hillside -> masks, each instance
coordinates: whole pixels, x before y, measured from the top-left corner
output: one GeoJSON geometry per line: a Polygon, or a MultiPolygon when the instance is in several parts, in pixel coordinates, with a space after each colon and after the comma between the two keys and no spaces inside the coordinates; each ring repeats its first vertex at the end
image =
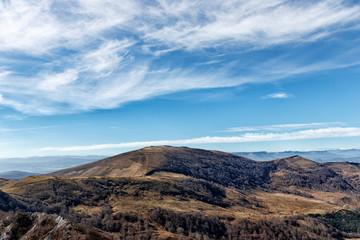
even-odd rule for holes
{"type": "Polygon", "coordinates": [[[275,170],[271,172],[271,178],[272,184],[278,187],[282,186],[285,187],[293,186],[299,188],[305,188],[319,190],[346,191],[351,191],[355,188],[339,173],[335,172],[332,168],[328,167],[330,165],[321,164],[299,156],[291,156],[293,157],[284,158],[271,161],[275,164],[276,168],[275,170]]]}
{"type": "Polygon", "coordinates": [[[338,174],[342,176],[342,178],[346,180],[352,187],[358,191],[360,191],[360,164],[358,163],[344,162],[332,162],[330,163],[324,163],[323,165],[330,169],[331,169],[338,174]]]}
{"type": "Polygon", "coordinates": [[[57,228],[56,236],[65,236],[67,232],[84,239],[95,239],[90,236],[105,239],[337,239],[360,237],[356,227],[360,230],[360,214],[350,211],[348,215],[340,214],[351,231],[339,230],[338,224],[342,220],[328,221],[329,215],[344,209],[355,211],[360,209],[359,192],[356,179],[360,176],[359,165],[350,163],[318,163],[299,156],[295,156],[264,162],[259,162],[227,153],[182,147],[149,147],[60,171],[47,175],[31,176],[18,181],[9,181],[0,187],[3,192],[3,206],[8,202],[13,202],[13,206],[6,206],[0,214],[0,230],[2,225],[4,237],[17,231],[17,226],[23,229],[23,237],[31,238],[38,235],[30,229],[38,228],[42,230],[40,239],[53,236],[52,229],[57,228]],[[26,208],[26,212],[13,214],[9,211],[26,208]],[[27,226],[18,223],[19,218],[27,219],[27,226]],[[66,225],[57,225],[60,218],[66,225]]]}
{"type": "Polygon", "coordinates": [[[13,180],[0,177],[0,186],[2,186],[7,184],[13,181],[13,180]]]}
{"type": "MultiPolygon", "coordinates": [[[[158,173],[152,176],[132,178],[117,178],[101,177],[79,178],[40,176],[29,177],[3,187],[3,190],[17,197],[21,196],[22,200],[33,199],[33,203],[29,200],[25,202],[30,210],[35,207],[34,203],[38,204],[35,200],[43,202],[45,207],[41,211],[46,213],[57,214],[67,220],[70,225],[83,224],[82,228],[90,227],[97,234],[103,234],[104,239],[116,239],[120,238],[137,239],[144,235],[153,239],[182,239],[195,239],[199,237],[211,239],[246,239],[251,236],[263,239],[273,239],[281,231],[284,236],[277,239],[286,239],[290,236],[302,236],[306,239],[334,239],[342,233],[308,217],[299,216],[295,214],[322,214],[342,209],[323,201],[286,193],[268,192],[258,191],[246,193],[182,175],[158,173]],[[314,226],[311,230],[304,225],[304,221],[309,222],[314,221],[314,226]],[[257,232],[260,227],[264,232],[257,232]],[[110,234],[105,238],[104,232],[110,234]],[[284,219],[284,215],[290,218],[284,219]]],[[[39,226],[39,221],[33,215],[29,215],[29,230],[34,226],[39,226]]],[[[49,227],[57,225],[46,214],[41,217],[51,222],[45,225],[49,227]]],[[[57,231],[60,237],[69,229],[60,227],[57,231]]],[[[34,232],[28,231],[25,236],[33,236],[34,232]]],[[[42,236],[47,236],[46,231],[42,236]]],[[[16,223],[16,217],[12,221],[16,223]]]]}
{"type": "Polygon", "coordinates": [[[18,201],[14,198],[12,197],[8,194],[2,191],[0,191],[0,211],[14,211],[18,209],[24,209],[25,207],[18,201]]]}
{"type": "Polygon", "coordinates": [[[113,177],[133,177],[150,176],[157,172],[166,172],[177,173],[192,177],[214,182],[226,186],[231,186],[239,188],[261,186],[269,181],[269,171],[274,167],[272,163],[263,163],[254,161],[228,153],[216,151],[211,151],[182,147],[160,146],[162,147],[149,147],[108,158],[87,164],[47,174],[53,176],[86,177],[102,176],[113,177]]]}
{"type": "Polygon", "coordinates": [[[103,240],[111,239],[103,231],[90,228],[81,224],[75,224],[57,215],[51,214],[51,215],[44,213],[31,213],[33,214],[18,212],[15,214],[11,215],[4,221],[0,222],[0,239],[38,239],[36,240],[45,239],[105,239],[103,240]]]}
{"type": "Polygon", "coordinates": [[[318,163],[300,156],[295,156],[264,162],[255,161],[224,152],[212,151],[182,147],[160,146],[162,147],[149,147],[86,164],[48,174],[52,176],[81,177],[139,177],[150,176],[156,173],[163,172],[175,173],[216,183],[228,187],[234,187],[240,189],[267,188],[270,186],[276,188],[287,188],[292,187],[319,190],[346,191],[353,191],[356,187],[356,181],[350,181],[348,176],[343,175],[340,171],[335,169],[335,164],[326,164],[318,163]]]}

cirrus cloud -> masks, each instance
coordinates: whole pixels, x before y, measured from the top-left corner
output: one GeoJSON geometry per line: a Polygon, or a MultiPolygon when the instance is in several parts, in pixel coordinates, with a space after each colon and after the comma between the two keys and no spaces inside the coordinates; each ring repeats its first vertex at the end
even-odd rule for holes
{"type": "MultiPolygon", "coordinates": [[[[91,1],[81,0],[60,1],[54,0],[9,0],[0,2],[0,65],[0,90],[1,98],[0,105],[6,106],[27,114],[52,114],[114,108],[129,102],[184,90],[239,86],[248,83],[275,81],[293,75],[328,69],[351,66],[354,62],[330,62],[305,65],[294,62],[290,67],[276,62],[266,66],[267,59],[246,65],[239,71],[239,61],[223,58],[229,53],[245,51],[256,51],[290,43],[305,43],[318,41],[335,33],[356,29],[360,26],[360,5],[344,1],[326,0],[297,2],[288,0],[264,1],[257,0],[249,1],[241,0],[211,1],[193,1],[187,0],[175,1],[161,0],[150,2],[126,0],[122,1],[98,0],[91,1]],[[194,64],[186,65],[187,59],[178,59],[170,55],[175,51],[181,51],[181,55],[191,59],[203,54],[194,64]],[[223,54],[210,54],[214,49],[223,54]],[[258,71],[254,65],[262,70],[258,71]]],[[[272,96],[280,99],[288,96],[284,93],[272,96]]]]}

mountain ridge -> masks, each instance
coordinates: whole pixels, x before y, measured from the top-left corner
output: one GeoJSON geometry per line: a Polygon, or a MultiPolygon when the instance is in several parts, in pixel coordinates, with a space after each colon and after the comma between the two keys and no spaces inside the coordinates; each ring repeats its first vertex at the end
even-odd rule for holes
{"type": "MultiPolygon", "coordinates": [[[[345,191],[349,191],[360,190],[359,186],[356,182],[356,178],[352,177],[352,180],[342,172],[334,169],[336,165],[328,163],[319,163],[298,155],[267,161],[256,161],[229,153],[219,151],[198,149],[183,147],[159,146],[155,147],[148,147],[137,150],[124,153],[90,163],[47,174],[51,176],[78,177],[141,177],[150,176],[158,172],[169,172],[206,180],[228,187],[243,188],[264,188],[271,186],[286,188],[293,187],[304,187],[314,189],[331,189],[345,191]]],[[[353,166],[349,163],[343,163],[344,168],[353,166]]],[[[355,174],[360,173],[360,166],[359,171],[355,174]]]]}
{"type": "Polygon", "coordinates": [[[159,147],[149,147],[125,153],[101,160],[48,174],[52,176],[87,177],[103,176],[114,177],[131,177],[150,176],[157,172],[168,172],[177,173],[218,183],[227,186],[243,187],[261,185],[268,181],[268,172],[272,165],[267,163],[261,163],[239,156],[224,152],[182,147],[161,146],[159,147]]]}
{"type": "Polygon", "coordinates": [[[323,150],[301,151],[293,151],[271,152],[264,151],[252,152],[233,152],[233,154],[249,158],[254,160],[261,161],[269,161],[274,159],[283,158],[289,157],[295,155],[299,155],[317,162],[341,162],[345,161],[354,162],[360,162],[360,149],[337,149],[333,150],[323,150]]]}
{"type": "MultiPolygon", "coordinates": [[[[31,229],[35,227],[43,230],[41,226],[56,227],[54,223],[41,225],[42,219],[48,219],[51,223],[54,216],[60,216],[67,221],[68,226],[78,226],[84,236],[90,237],[90,228],[95,234],[105,234],[103,239],[272,239],[342,239],[357,236],[356,226],[351,219],[360,215],[353,211],[360,209],[359,188],[360,165],[355,163],[319,163],[300,156],[294,156],[267,161],[256,161],[224,152],[182,147],[161,146],[149,147],[121,154],[90,163],[44,175],[32,176],[0,186],[1,191],[30,212],[23,217],[28,219],[29,223],[23,237],[31,237],[34,233],[31,229]],[[347,209],[333,225],[328,214],[333,214],[342,209],[347,209]],[[350,234],[339,230],[338,223],[345,222],[352,229],[350,234]],[[41,216],[34,212],[41,212],[41,216]]],[[[0,229],[4,226],[12,226],[13,232],[17,231],[18,219],[15,214],[0,212],[0,229]],[[15,216],[6,222],[1,220],[4,214],[15,216]]],[[[59,228],[59,236],[63,236],[69,228],[59,228]]],[[[11,212],[15,209],[4,205],[11,212]]]]}

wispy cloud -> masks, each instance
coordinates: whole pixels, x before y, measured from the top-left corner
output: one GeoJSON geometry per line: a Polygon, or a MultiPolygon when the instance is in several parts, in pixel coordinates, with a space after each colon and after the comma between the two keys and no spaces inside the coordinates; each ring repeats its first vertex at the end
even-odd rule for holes
{"type": "Polygon", "coordinates": [[[188,0],[176,1],[157,1],[150,3],[124,0],[120,3],[108,0],[98,1],[73,0],[62,3],[45,0],[33,2],[19,0],[17,1],[2,1],[0,11],[2,35],[0,47],[4,50],[19,50],[40,54],[45,53],[59,47],[69,47],[76,48],[92,40],[107,36],[106,31],[124,29],[141,37],[153,45],[158,43],[170,46],[183,47],[190,49],[202,47],[214,47],[214,43],[222,45],[237,42],[261,46],[292,41],[302,41],[318,37],[323,37],[336,30],[342,31],[344,26],[351,24],[360,17],[360,6],[347,4],[343,1],[326,0],[306,3],[299,3],[283,0],[278,0],[265,3],[259,0],[251,1],[238,0],[234,1],[192,1],[188,0]]]}
{"type": "Polygon", "coordinates": [[[14,121],[18,121],[26,119],[26,116],[22,115],[11,114],[7,115],[2,116],[3,119],[8,120],[14,121]]]}
{"type": "Polygon", "coordinates": [[[190,49],[194,49],[214,46],[214,44],[223,45],[235,44],[240,42],[248,46],[255,46],[260,47],[287,42],[297,42],[324,37],[330,33],[331,27],[340,23],[343,24],[351,23],[360,17],[359,10],[359,6],[352,6],[344,4],[344,2],[331,0],[308,3],[299,3],[283,0],[279,0],[267,2],[255,0],[256,1],[214,1],[210,4],[205,1],[189,1],[175,2],[161,1],[155,6],[150,9],[156,17],[163,20],[158,28],[146,27],[145,38],[163,43],[165,43],[170,46],[180,46],[190,49]],[[176,21],[165,21],[169,17],[176,21]]]}
{"type": "Polygon", "coordinates": [[[238,136],[227,136],[223,137],[215,136],[209,136],[196,138],[177,140],[148,141],[147,141],[112,144],[105,144],[82,146],[58,147],[47,147],[40,149],[43,151],[82,151],[106,149],[127,148],[133,148],[158,145],[183,145],[202,144],[225,143],[234,143],[257,142],[275,141],[309,139],[328,138],[351,137],[355,137],[360,136],[360,128],[350,127],[328,127],[330,128],[311,129],[292,132],[278,133],[248,133],[238,136]]]}
{"type": "Polygon", "coordinates": [[[24,128],[0,128],[0,132],[11,132],[26,131],[30,131],[46,129],[57,128],[61,126],[42,126],[44,127],[40,127],[24,128]]]}
{"type": "Polygon", "coordinates": [[[210,61],[198,63],[195,65],[201,65],[199,66],[204,65],[209,65],[219,63],[222,61],[220,60],[212,60],[210,61]]]}
{"type": "Polygon", "coordinates": [[[273,98],[278,99],[283,99],[292,97],[293,96],[287,93],[281,92],[277,92],[279,93],[274,93],[266,95],[267,96],[261,97],[264,99],[269,99],[273,98]]]}
{"type": "MultiPolygon", "coordinates": [[[[295,63],[286,65],[273,62],[264,69],[262,60],[242,67],[248,72],[239,70],[238,62],[221,59],[221,65],[216,58],[221,53],[230,53],[245,50],[257,50],[289,43],[303,43],[317,41],[337,32],[354,29],[360,25],[360,5],[347,3],[346,1],[325,0],[313,2],[301,2],[281,0],[263,2],[259,0],[249,1],[242,0],[210,1],[170,1],[162,0],[150,2],[125,0],[120,2],[108,0],[72,0],[64,2],[46,0],[32,1],[0,1],[0,64],[4,66],[0,70],[0,104],[28,114],[50,114],[112,108],[118,107],[125,103],[179,91],[204,88],[231,87],[248,83],[274,81],[288,76],[327,69],[352,66],[354,62],[333,62],[306,64],[295,63]],[[173,59],[166,59],[175,51],[180,51],[183,55],[196,58],[200,53],[207,53],[207,57],[190,66],[182,66],[173,59]],[[156,63],[160,60],[167,65],[162,68],[168,70],[159,72],[156,63]],[[213,59],[210,49],[216,49],[213,59]]],[[[284,93],[277,98],[288,96],[284,93]]]]}
{"type": "Polygon", "coordinates": [[[300,129],[306,129],[324,127],[328,127],[341,126],[345,125],[345,123],[339,122],[322,122],[320,123],[308,123],[288,124],[280,124],[272,125],[256,126],[236,127],[230,128],[226,130],[220,132],[245,132],[264,131],[286,131],[300,129]]]}

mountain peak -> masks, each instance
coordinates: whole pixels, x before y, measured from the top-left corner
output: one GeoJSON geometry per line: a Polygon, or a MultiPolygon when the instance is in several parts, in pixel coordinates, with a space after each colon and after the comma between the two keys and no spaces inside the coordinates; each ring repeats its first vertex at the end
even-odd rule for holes
{"type": "Polygon", "coordinates": [[[180,174],[196,178],[209,180],[221,184],[228,186],[246,186],[261,185],[268,179],[268,172],[267,165],[242,157],[228,153],[223,152],[184,147],[158,146],[154,147],[147,147],[137,150],[125,153],[101,160],[87,164],[48,174],[54,176],[85,177],[101,176],[112,177],[134,177],[149,176],[159,172],[167,172],[180,174]]]}
{"type": "Polygon", "coordinates": [[[304,157],[298,155],[294,155],[294,156],[283,158],[278,159],[273,161],[280,166],[285,166],[289,167],[293,169],[304,170],[312,170],[316,169],[320,167],[320,164],[313,161],[304,157]]]}

